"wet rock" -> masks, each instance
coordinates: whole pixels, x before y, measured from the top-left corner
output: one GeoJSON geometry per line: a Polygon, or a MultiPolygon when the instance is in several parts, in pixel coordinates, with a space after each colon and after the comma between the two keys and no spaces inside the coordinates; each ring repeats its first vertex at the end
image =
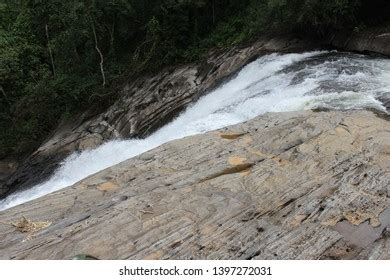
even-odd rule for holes
{"type": "Polygon", "coordinates": [[[69,259],[78,254],[91,255],[99,259],[390,259],[390,241],[388,232],[390,212],[390,161],[389,155],[390,123],[369,111],[329,112],[307,111],[264,115],[247,122],[212,132],[169,142],[153,150],[88,177],[72,186],[0,213],[0,259],[69,259]],[[48,221],[49,226],[33,233],[26,240],[26,234],[16,230],[12,223],[23,217],[32,221],[48,221]]]}
{"type": "Polygon", "coordinates": [[[362,31],[355,30],[355,31],[349,34],[343,33],[336,34],[330,38],[330,44],[334,46],[342,49],[348,51],[353,51],[372,54],[378,54],[388,56],[390,56],[390,23],[378,27],[372,28],[368,28],[362,31]]]}
{"type": "Polygon", "coordinates": [[[4,194],[7,190],[7,187],[6,189],[5,184],[8,178],[17,170],[18,166],[18,164],[16,160],[12,159],[2,159],[0,162],[0,196],[3,192],[4,194]]]}

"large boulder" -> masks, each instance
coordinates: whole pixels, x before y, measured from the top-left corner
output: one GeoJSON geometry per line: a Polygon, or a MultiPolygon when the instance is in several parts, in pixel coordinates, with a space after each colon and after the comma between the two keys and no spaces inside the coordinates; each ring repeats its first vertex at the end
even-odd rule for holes
{"type": "Polygon", "coordinates": [[[390,126],[388,121],[368,111],[331,112],[305,112],[267,114],[247,122],[204,134],[173,141],[93,175],[72,186],[0,213],[0,259],[70,259],[77,255],[88,255],[101,259],[366,259],[390,259],[390,126]]]}
{"type": "Polygon", "coordinates": [[[382,55],[390,56],[390,23],[379,26],[381,27],[369,28],[359,31],[358,29],[351,33],[338,33],[331,37],[329,43],[333,46],[337,47],[343,50],[359,52],[366,53],[374,53],[382,55]]]}

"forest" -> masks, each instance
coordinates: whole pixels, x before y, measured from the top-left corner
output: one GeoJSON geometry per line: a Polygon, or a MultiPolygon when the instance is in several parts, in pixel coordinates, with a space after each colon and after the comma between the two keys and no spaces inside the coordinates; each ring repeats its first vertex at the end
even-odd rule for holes
{"type": "Polygon", "coordinates": [[[198,61],[212,49],[229,47],[254,40],[265,33],[291,32],[315,38],[325,37],[336,32],[357,32],[389,20],[390,6],[387,0],[170,0],[0,0],[0,158],[11,155],[17,157],[27,154],[39,145],[60,122],[92,106],[108,106],[115,98],[115,89],[122,79],[158,70],[164,67],[181,63],[198,61]]]}

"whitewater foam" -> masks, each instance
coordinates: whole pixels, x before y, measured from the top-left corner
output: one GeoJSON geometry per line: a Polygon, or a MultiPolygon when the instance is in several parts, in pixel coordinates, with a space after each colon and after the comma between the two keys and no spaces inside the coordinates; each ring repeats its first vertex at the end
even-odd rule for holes
{"type": "Polygon", "coordinates": [[[338,110],[370,108],[387,111],[380,100],[390,99],[390,60],[369,58],[364,56],[333,52],[310,52],[301,54],[272,54],[262,57],[246,66],[231,80],[202,98],[191,106],[177,118],[145,139],[116,140],[108,142],[95,149],[73,154],[66,159],[50,179],[27,190],[18,193],[12,194],[0,202],[0,211],[9,208],[71,185],[92,174],[156,147],[168,141],[216,129],[248,120],[256,116],[269,112],[279,112],[305,110],[317,108],[324,108],[338,110]]]}

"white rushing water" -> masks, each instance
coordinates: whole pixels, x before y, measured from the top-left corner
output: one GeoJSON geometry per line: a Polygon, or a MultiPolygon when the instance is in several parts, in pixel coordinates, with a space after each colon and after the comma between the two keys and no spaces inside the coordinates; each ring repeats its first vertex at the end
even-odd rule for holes
{"type": "Polygon", "coordinates": [[[177,118],[145,139],[140,140],[134,139],[108,142],[95,149],[69,156],[50,179],[25,191],[13,194],[0,202],[0,210],[6,209],[71,185],[92,174],[156,147],[168,141],[216,129],[248,120],[256,116],[269,112],[279,112],[305,110],[317,108],[338,109],[349,109],[372,108],[383,111],[387,111],[381,101],[390,99],[390,60],[377,58],[372,58],[354,54],[331,52],[310,52],[301,54],[273,54],[262,57],[246,66],[231,80],[202,98],[191,106],[177,118]]]}

